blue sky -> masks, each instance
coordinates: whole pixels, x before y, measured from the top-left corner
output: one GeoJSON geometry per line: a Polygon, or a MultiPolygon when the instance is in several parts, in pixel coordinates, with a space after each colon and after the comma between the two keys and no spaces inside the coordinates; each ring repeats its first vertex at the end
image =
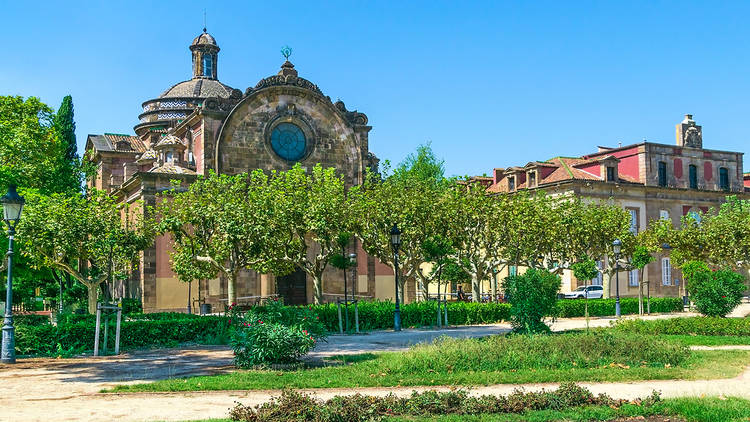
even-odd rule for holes
{"type": "Polygon", "coordinates": [[[191,78],[189,43],[202,30],[205,7],[208,30],[220,43],[219,80],[242,90],[277,72],[283,60],[279,51],[287,43],[294,49],[291,59],[301,76],[319,85],[325,94],[367,114],[372,127],[370,149],[382,159],[398,161],[426,141],[445,160],[449,175],[492,173],[491,168],[516,165],[560,155],[573,156],[595,151],[597,146],[633,143],[645,140],[674,144],[674,126],[688,112],[704,127],[704,147],[748,152],[749,78],[750,2],[633,1],[467,2],[416,1],[268,2],[31,2],[0,0],[3,53],[0,69],[0,95],[36,96],[56,108],[65,94],[73,95],[80,148],[88,133],[132,133],[143,101],[155,97],[176,82],[191,78]]]}

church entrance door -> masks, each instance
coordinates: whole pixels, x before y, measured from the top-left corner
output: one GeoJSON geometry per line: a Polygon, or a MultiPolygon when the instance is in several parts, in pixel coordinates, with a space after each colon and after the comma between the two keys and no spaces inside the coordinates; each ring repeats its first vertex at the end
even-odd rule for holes
{"type": "Polygon", "coordinates": [[[302,270],[298,268],[297,270],[290,274],[276,278],[277,288],[277,292],[283,299],[285,305],[301,305],[306,304],[307,299],[306,288],[306,273],[302,270]]]}

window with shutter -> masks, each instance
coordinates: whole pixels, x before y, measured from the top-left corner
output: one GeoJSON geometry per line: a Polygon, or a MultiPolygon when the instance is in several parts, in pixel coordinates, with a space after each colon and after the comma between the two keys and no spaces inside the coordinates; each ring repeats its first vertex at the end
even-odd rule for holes
{"type": "Polygon", "coordinates": [[[671,268],[670,259],[668,258],[663,258],[662,261],[662,284],[666,286],[670,286],[672,284],[671,281],[671,268]]]}
{"type": "Polygon", "coordinates": [[[629,272],[629,286],[633,287],[637,287],[639,284],[639,269],[635,269],[629,272]]]}
{"type": "Polygon", "coordinates": [[[599,272],[595,278],[590,281],[590,284],[599,286],[603,285],[603,277],[601,271],[603,267],[603,261],[597,261],[596,263],[597,267],[599,270],[599,272]]]}
{"type": "Polygon", "coordinates": [[[637,234],[638,232],[638,214],[637,210],[633,209],[627,209],[630,214],[630,230],[633,234],[637,234]]]}

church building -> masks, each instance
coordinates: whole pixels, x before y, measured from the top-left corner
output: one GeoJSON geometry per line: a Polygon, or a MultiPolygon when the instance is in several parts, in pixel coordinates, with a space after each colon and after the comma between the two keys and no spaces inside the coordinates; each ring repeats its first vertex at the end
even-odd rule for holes
{"type": "MultiPolygon", "coordinates": [[[[218,61],[220,48],[215,39],[204,30],[189,47],[192,57],[192,78],[171,86],[156,98],[145,101],[134,135],[108,134],[87,136],[86,154],[97,166],[98,172],[90,184],[130,203],[141,203],[146,207],[155,205],[159,193],[169,188],[172,179],[187,184],[210,172],[236,174],[256,170],[287,170],[297,163],[308,169],[318,163],[326,167],[335,167],[350,187],[361,183],[367,167],[376,168],[379,160],[369,151],[369,134],[371,127],[365,114],[347,109],[342,101],[333,102],[317,85],[299,76],[295,66],[288,60],[290,51],[284,51],[285,60],[276,74],[263,78],[243,91],[220,82],[218,61]]],[[[158,236],[153,246],[142,253],[138,267],[130,279],[116,287],[115,297],[134,297],[142,299],[144,311],[185,310],[190,302],[193,307],[202,300],[221,311],[225,305],[227,284],[222,278],[185,283],[180,282],[170,269],[170,237],[158,236]]],[[[249,299],[279,294],[290,304],[312,303],[312,283],[301,271],[282,277],[248,271],[239,277],[237,297],[249,299]]],[[[360,244],[353,244],[350,252],[356,252],[358,265],[349,279],[349,292],[366,297],[384,299],[393,293],[392,271],[364,253],[360,244]],[[376,296],[376,283],[382,286],[376,296]]],[[[329,269],[324,276],[324,295],[327,302],[343,296],[343,276],[340,270],[329,269]]]]}

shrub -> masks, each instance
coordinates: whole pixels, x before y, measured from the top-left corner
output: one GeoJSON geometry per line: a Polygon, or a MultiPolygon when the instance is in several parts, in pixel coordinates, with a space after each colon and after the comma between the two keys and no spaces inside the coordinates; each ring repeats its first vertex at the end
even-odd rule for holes
{"type": "MultiPolygon", "coordinates": [[[[584,308],[586,300],[577,300],[561,300],[556,303],[554,315],[561,318],[581,317],[585,316],[584,308]]],[[[683,307],[683,303],[680,298],[670,297],[650,298],[650,309],[652,313],[669,313],[682,311],[683,307]]],[[[588,299],[588,308],[590,316],[608,316],[615,315],[615,299],[588,299]]],[[[638,298],[620,298],[622,315],[629,314],[638,314],[638,298]]],[[[646,300],[644,299],[644,307],[646,300]]]]}
{"type": "Polygon", "coordinates": [[[545,317],[553,315],[553,311],[557,300],[557,294],[561,282],[559,277],[545,270],[538,270],[531,268],[522,275],[509,276],[503,282],[503,289],[511,304],[511,322],[514,332],[529,333],[550,332],[549,328],[543,321],[545,317]]]}
{"type": "Polygon", "coordinates": [[[263,306],[254,307],[245,313],[241,314],[233,304],[229,309],[229,322],[232,326],[231,341],[235,356],[235,365],[241,368],[246,368],[258,365],[295,362],[299,357],[304,355],[313,347],[317,339],[323,338],[325,333],[325,327],[320,321],[318,317],[310,308],[284,306],[280,300],[270,300],[263,306]]]}
{"type": "MultiPolygon", "coordinates": [[[[397,416],[475,415],[512,413],[517,414],[532,410],[561,410],[583,406],[607,406],[617,408],[629,402],[622,400],[614,400],[606,395],[595,396],[587,389],[571,383],[562,383],[557,390],[550,391],[526,392],[518,389],[506,396],[484,395],[480,397],[469,396],[466,391],[458,390],[443,392],[434,391],[414,392],[408,397],[397,397],[391,394],[381,397],[356,394],[349,396],[336,396],[326,402],[302,393],[291,390],[284,390],[280,397],[254,407],[238,404],[230,411],[230,419],[237,421],[268,422],[302,421],[325,422],[361,422],[397,416]]],[[[632,401],[645,407],[650,407],[660,400],[659,393],[653,393],[649,398],[632,401]]]]}
{"type": "Polygon", "coordinates": [[[626,332],[650,335],[697,335],[720,336],[750,336],[750,318],[693,317],[687,317],[683,318],[676,318],[653,320],[623,320],[618,322],[614,325],[615,330],[626,332]]]}
{"type": "Polygon", "coordinates": [[[141,313],[143,312],[142,304],[140,299],[124,298],[122,300],[122,311],[124,314],[141,313]]]}
{"type": "MultiPolygon", "coordinates": [[[[123,321],[121,325],[121,348],[132,348],[158,346],[173,346],[181,343],[202,341],[207,338],[216,338],[227,331],[227,320],[223,317],[206,316],[192,319],[145,321],[123,321]]],[[[46,324],[35,326],[18,326],[16,330],[16,352],[20,355],[55,355],[59,344],[61,349],[79,353],[93,349],[95,334],[95,321],[86,320],[81,322],[71,323],[61,323],[56,326],[46,324]]],[[[110,319],[108,348],[114,348],[114,319],[110,319]]]]}
{"type": "Polygon", "coordinates": [[[35,325],[48,324],[50,323],[50,319],[48,315],[28,314],[17,314],[13,314],[14,325],[35,325]]]}
{"type": "Polygon", "coordinates": [[[690,349],[676,342],[630,333],[599,331],[589,334],[521,335],[493,336],[482,339],[460,339],[442,338],[431,344],[415,345],[393,362],[399,373],[414,373],[458,371],[497,371],[531,369],[556,369],[593,368],[613,364],[640,366],[645,362],[649,365],[660,366],[667,364],[674,366],[683,362],[690,354],[690,349]]]}
{"type": "MultiPolygon", "coordinates": [[[[459,325],[493,323],[508,321],[510,317],[510,304],[501,303],[448,302],[448,318],[450,324],[459,325]]],[[[394,302],[382,301],[358,302],[360,329],[365,331],[369,330],[388,329],[393,327],[393,315],[395,307],[394,302]]],[[[401,305],[402,327],[409,327],[432,326],[436,324],[437,310],[435,300],[425,302],[415,302],[401,305]]],[[[317,315],[327,331],[334,332],[338,331],[338,313],[336,304],[324,304],[320,305],[311,305],[307,307],[317,315]]],[[[349,315],[350,321],[354,321],[354,307],[349,305],[349,315]]],[[[342,308],[342,318],[346,317],[342,308]]]]}
{"type": "Polygon", "coordinates": [[[705,316],[724,317],[740,304],[745,290],[744,277],[740,274],[727,270],[712,271],[702,262],[692,261],[683,266],[683,272],[688,283],[687,285],[688,291],[698,311],[705,316]]]}
{"type": "Polygon", "coordinates": [[[305,355],[315,344],[315,338],[299,326],[288,326],[278,323],[266,323],[261,319],[253,323],[245,322],[243,327],[235,328],[232,333],[231,344],[235,355],[234,360],[236,366],[240,368],[248,368],[258,365],[295,362],[299,357],[305,355]]]}

